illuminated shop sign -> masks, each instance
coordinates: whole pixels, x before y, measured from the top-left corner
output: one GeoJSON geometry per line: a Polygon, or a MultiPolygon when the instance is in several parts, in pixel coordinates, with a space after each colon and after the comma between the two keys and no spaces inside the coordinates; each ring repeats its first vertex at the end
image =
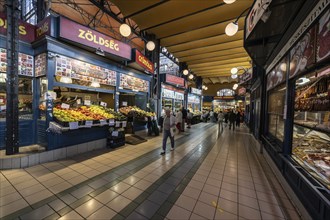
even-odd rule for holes
{"type": "Polygon", "coordinates": [[[74,42],[95,48],[98,48],[104,51],[129,60],[131,59],[131,47],[126,44],[111,38],[111,37],[107,36],[89,28],[62,17],[60,17],[60,37],[66,39],[70,40],[74,42]]]}
{"type": "Polygon", "coordinates": [[[154,73],[154,66],[152,62],[143,55],[140,51],[136,50],[134,51],[135,53],[135,62],[145,69],[146,70],[151,73],[154,73]]]}
{"type": "MultiPolygon", "coordinates": [[[[18,26],[19,32],[19,40],[21,40],[30,43],[34,41],[35,39],[35,27],[32,25],[28,23],[22,22],[24,21],[19,21],[19,28],[18,26]]],[[[0,35],[8,36],[7,35],[7,20],[6,15],[2,14],[0,14],[0,35]]]]}
{"type": "Polygon", "coordinates": [[[191,93],[195,94],[200,95],[202,94],[202,90],[195,88],[191,88],[191,93]]]}
{"type": "Polygon", "coordinates": [[[183,78],[168,74],[166,74],[166,82],[169,83],[177,85],[184,87],[185,83],[184,85],[184,80],[183,78]]]}

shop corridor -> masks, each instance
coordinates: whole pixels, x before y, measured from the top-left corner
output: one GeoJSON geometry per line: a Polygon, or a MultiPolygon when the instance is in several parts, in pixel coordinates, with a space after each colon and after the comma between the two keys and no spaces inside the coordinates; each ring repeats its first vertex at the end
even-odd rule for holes
{"type": "Polygon", "coordinates": [[[8,170],[1,170],[1,197],[0,218],[7,219],[300,219],[298,214],[272,173],[262,156],[258,156],[253,138],[245,127],[232,131],[225,128],[223,132],[218,133],[218,128],[216,124],[208,123],[200,123],[176,137],[175,143],[176,147],[174,151],[170,151],[169,144],[165,156],[160,156],[161,136],[151,138],[146,142],[139,145],[129,145],[113,150],[103,150],[79,155],[69,159],[46,163],[24,169],[8,170]]]}

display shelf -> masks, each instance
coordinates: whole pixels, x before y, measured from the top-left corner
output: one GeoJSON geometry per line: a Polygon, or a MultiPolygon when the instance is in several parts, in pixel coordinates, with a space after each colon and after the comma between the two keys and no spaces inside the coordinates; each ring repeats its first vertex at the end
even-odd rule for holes
{"type": "MultiPolygon", "coordinates": [[[[310,125],[303,121],[295,121],[294,124],[297,125],[298,125],[305,128],[317,131],[328,133],[330,133],[330,128],[325,127],[323,128],[319,126],[323,126],[325,125],[320,125],[315,123],[315,125],[313,126],[310,125]]],[[[311,123],[312,122],[307,122],[307,123],[311,123]]]]}
{"type": "Polygon", "coordinates": [[[304,169],[311,175],[320,182],[330,189],[330,136],[322,131],[318,131],[314,128],[306,126],[299,125],[295,123],[294,131],[293,136],[293,141],[292,158],[304,169]]]}

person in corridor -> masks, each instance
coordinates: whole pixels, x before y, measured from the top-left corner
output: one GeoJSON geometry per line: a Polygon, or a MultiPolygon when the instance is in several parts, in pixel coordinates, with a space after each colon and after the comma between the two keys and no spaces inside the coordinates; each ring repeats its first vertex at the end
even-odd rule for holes
{"type": "Polygon", "coordinates": [[[171,150],[174,150],[174,129],[176,124],[175,119],[175,117],[171,114],[171,110],[170,109],[166,109],[165,111],[165,115],[163,125],[163,137],[162,152],[159,154],[164,155],[166,150],[166,146],[167,138],[170,137],[171,145],[171,150]]]}
{"type": "Polygon", "coordinates": [[[177,110],[176,115],[176,128],[178,129],[178,133],[180,133],[182,126],[182,120],[183,122],[182,114],[181,110],[177,110]]]}
{"type": "Polygon", "coordinates": [[[218,115],[218,116],[219,130],[221,128],[222,131],[223,129],[223,127],[224,115],[222,111],[220,111],[218,115]]]}
{"type": "Polygon", "coordinates": [[[234,131],[235,129],[236,115],[232,109],[229,113],[229,129],[230,131],[232,126],[234,131]]]}

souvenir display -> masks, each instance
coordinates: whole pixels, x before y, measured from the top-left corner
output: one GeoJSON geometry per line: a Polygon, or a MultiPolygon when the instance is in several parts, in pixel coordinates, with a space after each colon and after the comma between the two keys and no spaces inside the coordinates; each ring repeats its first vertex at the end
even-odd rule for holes
{"type": "Polygon", "coordinates": [[[130,76],[129,75],[121,74],[120,77],[120,87],[127,89],[129,89],[142,92],[148,92],[149,90],[149,82],[145,80],[130,76]]]}
{"type": "Polygon", "coordinates": [[[73,79],[90,82],[97,82],[101,84],[115,86],[116,84],[116,72],[99,66],[93,65],[88,63],[73,59],[64,56],[60,56],[56,58],[56,71],[55,75],[60,77],[62,76],[69,77],[73,79]]]}
{"type": "Polygon", "coordinates": [[[42,53],[44,54],[41,54],[37,56],[36,55],[35,62],[35,76],[37,77],[41,76],[46,75],[46,67],[47,57],[46,53],[42,53]]]}
{"type": "MultiPolygon", "coordinates": [[[[19,64],[18,70],[18,74],[24,76],[33,76],[33,56],[21,53],[19,53],[18,60],[18,66],[19,64]]],[[[2,48],[0,50],[0,72],[6,72],[7,70],[7,58],[6,49],[2,48]]]]}

